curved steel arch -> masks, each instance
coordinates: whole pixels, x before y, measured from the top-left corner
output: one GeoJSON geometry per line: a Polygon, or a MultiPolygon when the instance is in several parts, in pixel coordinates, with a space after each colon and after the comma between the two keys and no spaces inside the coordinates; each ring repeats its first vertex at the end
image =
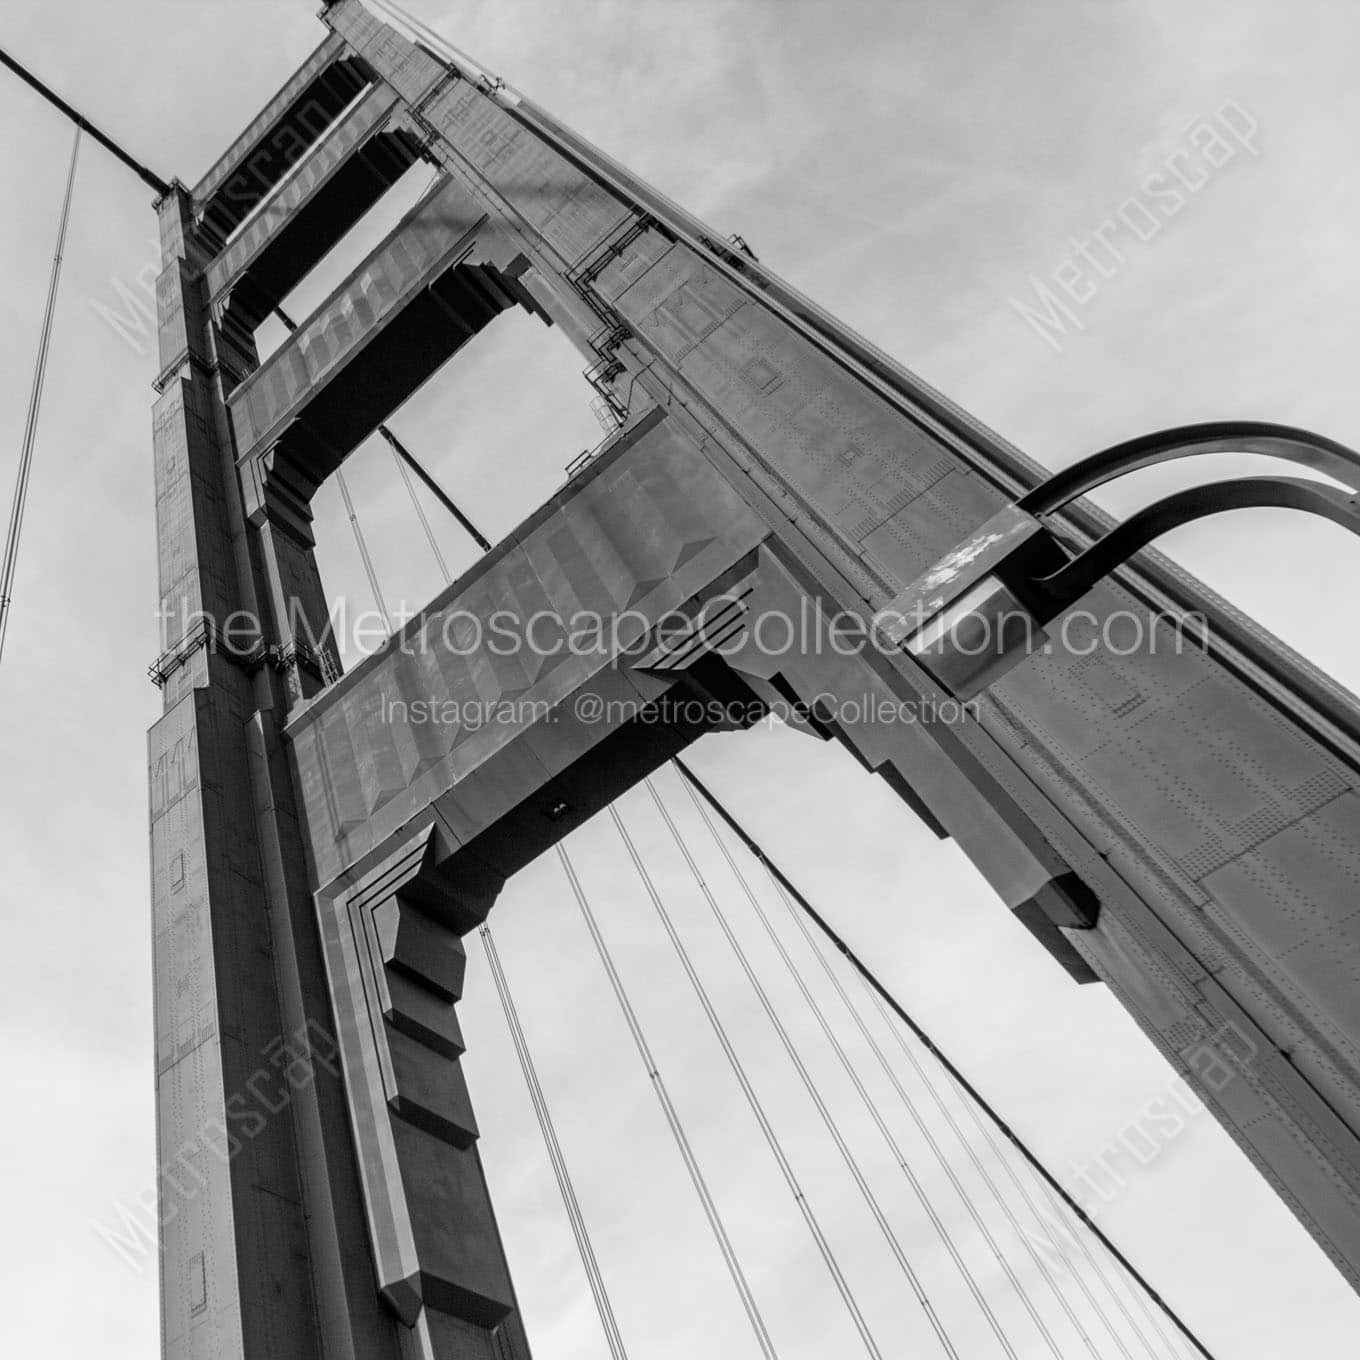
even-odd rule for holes
{"type": "Polygon", "coordinates": [[[1177,427],[1142,436],[1117,444],[1090,456],[1057,473],[1019,499],[1017,507],[1035,516],[1049,513],[1127,473],[1167,462],[1219,452],[1252,453],[1281,458],[1333,478],[1360,493],[1360,454],[1338,442],[1300,428],[1256,421],[1220,421],[1177,427]]]}
{"type": "Polygon", "coordinates": [[[1040,593],[1046,608],[1043,622],[1071,604],[1098,582],[1162,534],[1207,516],[1245,508],[1270,507],[1298,510],[1324,517],[1360,536],[1360,497],[1341,489],[1305,479],[1284,477],[1256,477],[1223,481],[1175,493],[1135,513],[1057,571],[1045,577],[1031,579],[1028,585],[1040,593]]]}

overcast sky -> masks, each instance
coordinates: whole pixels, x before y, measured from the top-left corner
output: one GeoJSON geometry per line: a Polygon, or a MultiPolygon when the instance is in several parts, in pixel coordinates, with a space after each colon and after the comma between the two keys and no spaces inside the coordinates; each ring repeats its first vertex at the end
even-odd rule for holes
{"type": "MultiPolygon", "coordinates": [[[[1000,0],[577,0],[411,0],[412,9],[725,233],[739,230],[774,268],[1042,461],[1056,467],[1112,441],[1188,420],[1246,416],[1297,424],[1360,445],[1360,386],[1355,381],[1355,16],[1343,5],[1242,0],[1004,3],[1000,0]],[[1056,338],[1018,311],[1178,155],[1190,125],[1221,120],[1239,130],[1231,152],[1145,240],[1126,228],[1056,338]]],[[[7,946],[0,954],[1,1190],[9,1229],[0,1245],[0,1355],[138,1360],[156,1353],[155,1270],[133,1271],[93,1231],[154,1179],[144,733],[160,709],[144,670],[158,652],[150,442],[152,355],[100,313],[124,310],[155,258],[148,191],[89,143],[84,149],[24,549],[0,687],[0,837],[7,946]]],[[[1173,1090],[1171,1073],[1103,988],[1076,988],[1000,907],[968,863],[841,754],[784,731],[707,739],[693,760],[1010,1119],[1069,1182],[1173,1090]]],[[[498,935],[632,1354],[671,1357],[755,1355],[553,858],[512,883],[497,911],[498,935]]],[[[273,0],[6,0],[0,40],[165,176],[194,181],[323,35],[311,3],[273,0]]],[[[1206,1113],[1124,1172],[1100,1219],[1224,1360],[1353,1355],[1360,1309],[1339,1276],[1206,1113]]],[[[852,1356],[857,1345],[605,817],[571,841],[785,1357],[852,1356]]],[[[483,336],[393,422],[495,539],[530,511],[597,435],[574,351],[530,318],[510,316],[483,336]]],[[[532,1337],[540,1357],[605,1355],[477,945],[463,1017],[486,1160],[532,1337]]],[[[929,1337],[883,1245],[704,918],[704,906],[640,791],[622,809],[652,858],[888,1355],[931,1355],[929,1337]]],[[[1165,541],[1169,552],[1352,688],[1360,687],[1353,592],[1357,545],[1332,525],[1262,510],[1199,524],[1165,541]]],[[[0,80],[4,189],[0,310],[0,485],[7,492],[18,452],[70,130],[12,78],[0,80]]],[[[938,1242],[784,981],[774,991],[939,1307],[979,1359],[997,1353],[938,1242]]],[[[365,446],[350,468],[388,597],[423,604],[440,582],[382,447],[365,446]]],[[[1045,1354],[886,1084],[871,1076],[932,1196],[1028,1357],[1045,1354]]],[[[329,487],[319,504],[327,586],[367,607],[366,588],[329,487]]],[[[707,875],[762,965],[778,971],[739,892],[709,849],[707,875]]],[[[302,312],[354,263],[362,232],[298,292],[302,312]]],[[[1107,502],[1126,511],[1183,477],[1144,474],[1107,502]]],[[[472,560],[455,529],[439,525],[454,568],[472,560]]]]}

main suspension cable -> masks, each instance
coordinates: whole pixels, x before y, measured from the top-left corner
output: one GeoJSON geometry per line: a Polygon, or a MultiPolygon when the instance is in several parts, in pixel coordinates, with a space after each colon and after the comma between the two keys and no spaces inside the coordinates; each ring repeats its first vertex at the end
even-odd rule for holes
{"type": "Polygon", "coordinates": [[[537,1073],[509,983],[488,925],[484,922],[479,932],[504,1015],[570,1223],[613,1360],[626,1360],[626,1351],[601,1271],[537,1073]]]}
{"type": "Polygon", "coordinates": [[[779,1359],[717,1207],[660,1072],[641,1024],[565,846],[560,841],[555,848],[586,926],[624,1017],[670,1131],[679,1151],[763,1356],[768,1360],[779,1359]]]}
{"type": "MultiPolygon", "coordinates": [[[[2,657],[9,618],[21,538],[50,349],[81,141],[81,130],[78,126],[73,141],[39,342],[2,563],[0,567],[0,657],[2,657]]],[[[7,57],[6,64],[15,65],[7,57]]]]}
{"type": "Polygon", "coordinates": [[[828,940],[953,1079],[1046,1184],[1132,1278],[1204,1360],[1215,1360],[1211,1353],[1188,1326],[1043,1163],[922,1028],[771,859],[728,810],[678,756],[673,763],[687,780],[828,940]]]}
{"type": "MultiPolygon", "coordinates": [[[[874,1218],[948,1356],[958,1360],[958,1354],[851,1149],[844,1138],[733,931],[718,906],[688,846],[651,779],[645,784],[713,915],[814,1104],[874,1218]]],[[[848,1059],[812,998],[808,996],[825,1034],[872,1115],[936,1229],[968,1283],[975,1298],[993,1326],[1009,1356],[1016,1356],[928,1197],[863,1087],[848,1059]]],[[[729,864],[750,893],[735,864],[729,859],[729,864]]]]}
{"type": "Polygon", "coordinates": [[[135,173],[162,198],[169,193],[171,186],[144,166],[113,140],[8,53],[0,49],[0,62],[36,91],[74,124],[78,130],[85,132],[135,173]]]}
{"type": "Polygon", "coordinates": [[[876,1360],[882,1360],[882,1354],[855,1299],[834,1252],[817,1219],[758,1096],[665,905],[616,807],[611,804],[609,812],[686,975],[760,1128],[867,1351],[876,1360]]]}

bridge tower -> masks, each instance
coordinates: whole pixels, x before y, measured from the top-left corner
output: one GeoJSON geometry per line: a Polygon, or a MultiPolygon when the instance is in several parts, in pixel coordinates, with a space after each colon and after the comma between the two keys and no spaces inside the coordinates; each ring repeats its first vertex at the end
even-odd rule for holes
{"type": "Polygon", "coordinates": [[[158,204],[163,261],[154,446],[164,652],[152,668],[165,708],[149,737],[164,1356],[523,1360],[529,1353],[478,1155],[478,1131],[459,1063],[463,936],[486,917],[507,877],[724,717],[721,703],[801,702],[810,735],[836,740],[970,857],[1006,907],[1077,981],[1110,985],[1349,1278],[1360,1286],[1359,723],[1346,696],[1165,561],[1146,553],[1046,612],[1025,585],[1097,542],[1111,525],[1085,504],[1016,508],[1045,475],[1016,451],[766,269],[495,79],[382,22],[355,0],[325,8],[326,38],[195,188],[175,184],[158,204]],[[310,500],[352,449],[501,312],[518,306],[564,332],[620,427],[592,459],[377,653],[341,676],[314,554],[310,500]],[[408,167],[422,158],[440,173],[412,211],[264,363],[253,336],[269,313],[408,167]],[[477,627],[496,610],[624,620],[603,652],[491,651],[477,627]],[[958,612],[997,619],[999,603],[1049,623],[1046,646],[1006,642],[984,668],[962,646],[931,652],[958,612]],[[476,728],[412,721],[411,703],[526,700],[516,717],[476,728]],[[795,646],[764,646],[751,624],[762,616],[793,621],[795,646]],[[1191,612],[1209,621],[1204,646],[1176,646],[1176,619],[1191,612]],[[875,721],[877,705],[914,704],[912,723],[875,721]],[[818,699],[864,699],[857,720],[818,699]]]}

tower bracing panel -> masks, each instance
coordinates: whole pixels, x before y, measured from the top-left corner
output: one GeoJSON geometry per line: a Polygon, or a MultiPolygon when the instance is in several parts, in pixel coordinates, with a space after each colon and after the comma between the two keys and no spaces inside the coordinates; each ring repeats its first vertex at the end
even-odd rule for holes
{"type": "MultiPolygon", "coordinates": [[[[956,683],[891,616],[902,600],[945,599],[962,562],[976,574],[1027,530],[1013,503],[1044,479],[1041,469],[808,300],[531,104],[407,38],[351,0],[324,10],[329,36],[198,186],[162,199],[161,349],[154,431],[160,583],[170,645],[153,669],[166,706],[150,737],[163,1333],[165,1357],[519,1360],[529,1353],[478,1155],[478,1131],[461,1069],[462,944],[514,872],[729,714],[797,702],[810,735],[835,739],[972,859],[1002,902],[1075,980],[1107,983],[1356,1286],[1360,1283],[1360,725],[1349,698],[1166,561],[1145,552],[1047,623],[1048,644],[956,683]],[[509,307],[529,310],[572,342],[622,426],[568,482],[374,655],[340,677],[311,533],[311,498],[363,439],[509,307]],[[253,332],[397,178],[423,160],[434,181],[408,215],[263,364],[253,332]],[[468,625],[498,612],[625,620],[602,651],[493,650],[468,625]],[[487,725],[419,721],[415,706],[505,701],[487,725]],[[796,646],[763,646],[759,618],[795,620],[796,646]],[[1201,646],[1186,646],[1179,623],[1188,612],[1208,620],[1201,646]],[[879,722],[877,704],[912,707],[913,722],[879,722]]],[[[1110,526],[1079,502],[1046,520],[1069,557],[1110,526]]]]}

